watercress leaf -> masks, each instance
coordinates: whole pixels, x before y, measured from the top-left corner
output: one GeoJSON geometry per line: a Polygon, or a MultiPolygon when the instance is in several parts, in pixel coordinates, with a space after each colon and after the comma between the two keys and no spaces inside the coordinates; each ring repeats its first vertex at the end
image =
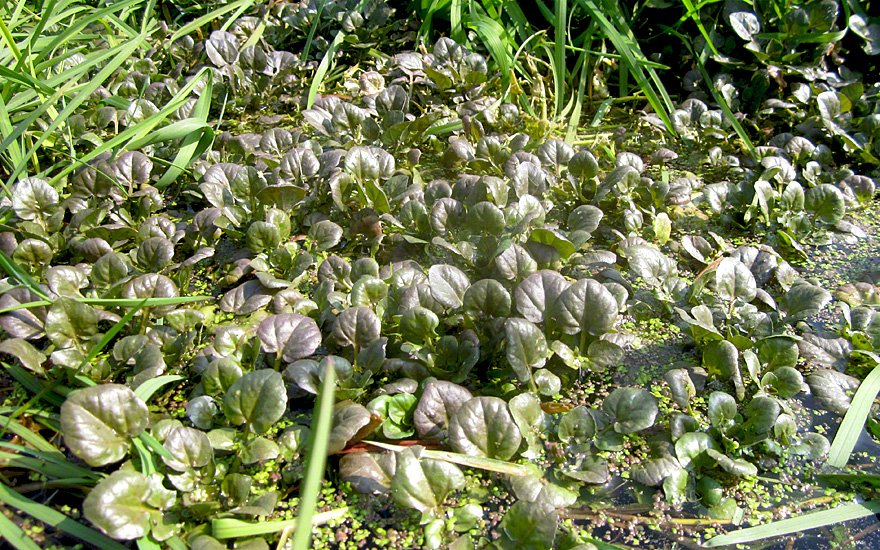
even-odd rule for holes
{"type": "Polygon", "coordinates": [[[138,539],[147,535],[150,531],[150,516],[156,510],[147,504],[152,492],[148,477],[138,472],[124,469],[114,472],[97,484],[88,494],[83,503],[83,515],[106,534],[114,539],[127,540],[138,539]]]}
{"type": "Polygon", "coordinates": [[[332,331],[338,342],[344,346],[351,345],[358,349],[362,349],[380,337],[381,321],[374,311],[364,306],[356,306],[342,311],[337,317],[334,323],[332,331]]]}
{"type": "Polygon", "coordinates": [[[247,281],[224,294],[220,301],[219,305],[221,310],[228,313],[234,313],[237,315],[247,315],[256,311],[270,303],[273,297],[261,283],[259,280],[251,280],[247,281]]]}
{"type": "Polygon", "coordinates": [[[575,153],[572,147],[563,141],[558,139],[548,139],[538,147],[537,155],[544,164],[557,168],[568,164],[575,153]]]}
{"type": "Polygon", "coordinates": [[[446,439],[450,419],[459,409],[462,405],[473,397],[470,391],[463,387],[448,381],[435,380],[426,384],[413,416],[413,421],[421,439],[442,441],[446,439]]]}
{"type": "Polygon", "coordinates": [[[371,414],[367,408],[350,400],[346,400],[335,404],[332,417],[332,426],[328,441],[327,455],[334,454],[342,450],[349,444],[354,442],[369,434],[360,432],[370,424],[371,414]]]}
{"type": "Polygon", "coordinates": [[[397,453],[395,470],[391,483],[391,493],[396,504],[402,508],[412,508],[426,513],[441,506],[449,493],[464,487],[465,479],[459,468],[448,462],[429,459],[419,459],[412,448],[408,448],[397,453]]]}
{"type": "Polygon", "coordinates": [[[733,343],[727,340],[719,340],[708,343],[704,350],[702,359],[703,367],[706,369],[710,376],[714,375],[724,380],[730,380],[734,385],[738,399],[743,399],[745,394],[742,376],[739,366],[739,350],[733,343]]]}
{"type": "Polygon", "coordinates": [[[468,209],[467,216],[468,227],[473,230],[482,233],[492,235],[499,235],[505,230],[505,221],[504,214],[498,206],[487,201],[482,201],[468,209]]]}
{"type": "Polygon", "coordinates": [[[432,294],[437,302],[449,309],[453,309],[462,305],[464,296],[466,291],[470,285],[467,275],[459,269],[450,265],[443,264],[432,266],[427,273],[432,294]]]}
{"type": "Polygon", "coordinates": [[[567,334],[577,334],[583,331],[594,336],[599,336],[609,331],[618,319],[618,304],[613,294],[605,287],[595,279],[585,278],[577,281],[561,292],[553,304],[553,316],[560,329],[567,334]]]}
{"type": "Polygon", "coordinates": [[[191,468],[200,468],[210,463],[213,458],[213,450],[206,434],[199,430],[182,426],[177,426],[164,438],[163,445],[173,458],[161,457],[166,465],[179,472],[184,472],[191,468]]]}
{"type": "Polygon", "coordinates": [[[856,378],[831,369],[818,369],[806,377],[806,381],[816,399],[825,409],[840,415],[845,414],[849,409],[853,395],[861,382],[856,378]]]}
{"type": "Polygon", "coordinates": [[[275,250],[282,243],[282,236],[277,226],[266,221],[255,221],[249,225],[246,235],[246,243],[249,249],[254,253],[259,254],[263,252],[275,250]]]}
{"type": "Polygon", "coordinates": [[[223,410],[230,422],[235,425],[245,424],[247,430],[253,433],[263,434],[277,421],[282,417],[287,407],[287,391],[280,373],[270,369],[262,369],[247,373],[236,381],[229,389],[223,399],[223,410]]]}
{"type": "Polygon", "coordinates": [[[384,419],[382,426],[383,436],[390,439],[401,439],[413,435],[412,422],[413,415],[418,399],[415,395],[407,393],[400,393],[392,395],[387,394],[378,396],[367,405],[368,411],[384,419]]]}
{"type": "Polygon", "coordinates": [[[158,237],[151,237],[143,241],[139,246],[136,253],[136,263],[138,267],[144,271],[158,272],[165,268],[171,261],[174,254],[174,246],[168,238],[158,237]]]}
{"type": "MultiPolygon", "coordinates": [[[[845,198],[842,192],[836,187],[830,184],[821,184],[809,189],[805,195],[805,210],[812,212],[813,218],[829,225],[833,225],[840,221],[844,216],[846,212],[845,198]]],[[[824,92],[823,95],[831,92],[824,92]]]]}
{"type": "Polygon", "coordinates": [[[209,430],[212,428],[215,414],[219,411],[216,401],[211,396],[205,395],[192,398],[187,401],[186,408],[187,418],[198,428],[204,430],[209,430]]]}
{"type": "Polygon", "coordinates": [[[551,247],[557,251],[563,260],[568,259],[575,251],[574,245],[567,239],[557,232],[543,228],[533,229],[530,235],[530,242],[539,243],[551,247]]]}
{"type": "Polygon", "coordinates": [[[663,375],[669,387],[673,399],[678,406],[685,410],[689,410],[691,406],[691,400],[696,396],[696,388],[686,369],[681,368],[677,369],[670,369],[663,375]]]}
{"type": "Polygon", "coordinates": [[[682,467],[692,470],[696,470],[705,465],[711,464],[711,460],[706,454],[707,449],[717,449],[717,445],[714,440],[709,434],[702,432],[687,432],[681,436],[675,444],[675,449],[678,460],[682,467]]]}
{"type": "Polygon", "coordinates": [[[448,435],[450,443],[455,451],[472,456],[480,456],[507,461],[516,453],[523,438],[504,400],[494,397],[484,396],[473,398],[462,405],[450,419],[448,435]]]}
{"type": "Polygon", "coordinates": [[[832,332],[819,331],[804,334],[802,339],[797,342],[800,355],[805,358],[808,364],[819,365],[823,367],[844,370],[848,363],[848,359],[855,346],[848,340],[832,332]]]}
{"type": "Polygon", "coordinates": [[[69,396],[61,407],[60,416],[61,429],[65,442],[73,454],[85,461],[92,466],[102,466],[120,461],[130,449],[131,438],[141,434],[148,424],[148,411],[145,403],[128,387],[118,384],[105,384],[84,388],[69,396]]]}
{"type": "Polygon", "coordinates": [[[377,157],[367,147],[355,146],[350,149],[346,155],[344,161],[344,165],[345,171],[357,180],[362,181],[370,179],[378,179],[380,176],[380,166],[377,157]]]}
{"type": "MultiPolygon", "coordinates": [[[[123,288],[122,294],[124,298],[134,299],[179,297],[179,292],[175,283],[169,278],[163,275],[153,273],[149,273],[137,277],[126,284],[123,288]]],[[[166,313],[174,309],[175,305],[168,305],[166,306],[150,306],[150,310],[158,315],[166,313]]]]}
{"type": "Polygon", "coordinates": [[[737,406],[733,397],[723,392],[717,391],[710,394],[708,405],[708,415],[712,426],[718,429],[723,433],[734,425],[737,412],[737,406]]]}
{"type": "MultiPolygon", "coordinates": [[[[140,151],[126,151],[114,160],[112,166],[113,174],[116,178],[117,182],[130,188],[149,182],[153,164],[149,157],[140,151]]],[[[142,100],[144,105],[149,105],[150,101],[142,100]]]]}
{"type": "Polygon", "coordinates": [[[826,437],[820,434],[813,432],[807,432],[801,439],[800,443],[791,447],[792,453],[803,456],[810,460],[819,460],[830,451],[830,443],[826,437]]]}
{"type": "Polygon", "coordinates": [[[350,294],[350,298],[352,305],[360,306],[375,307],[379,306],[388,294],[388,284],[377,277],[373,276],[362,276],[358,278],[353,274],[354,283],[350,294]]]}
{"type": "Polygon", "coordinates": [[[780,367],[767,374],[772,374],[774,378],[772,385],[779,397],[786,398],[795,397],[802,389],[804,380],[800,372],[791,367],[780,367]]]}
{"type": "Polygon", "coordinates": [[[589,179],[598,175],[600,171],[598,162],[593,154],[588,150],[582,149],[574,154],[569,161],[568,166],[570,173],[582,179],[589,179]]]}
{"type": "Polygon", "coordinates": [[[301,314],[292,313],[267,316],[260,324],[257,330],[257,335],[261,342],[262,352],[276,354],[276,360],[282,359],[286,362],[293,362],[313,354],[321,344],[322,340],[321,332],[314,320],[301,314]]]}
{"type": "Polygon", "coordinates": [[[647,245],[637,245],[624,248],[630,270],[651,286],[660,286],[666,278],[676,271],[675,262],[654,247],[647,245]]]}
{"type": "Polygon", "coordinates": [[[572,440],[576,443],[582,445],[590,442],[595,436],[597,432],[597,424],[592,411],[581,405],[564,414],[559,424],[558,436],[561,441],[567,443],[572,440]]]}
{"type": "Polygon", "coordinates": [[[510,481],[511,488],[518,499],[522,501],[544,503],[557,508],[564,508],[574,505],[577,499],[577,493],[544,478],[542,470],[530,463],[529,467],[530,475],[522,476],[511,476],[510,481]]]}
{"type": "Polygon", "coordinates": [[[652,426],[659,411],[657,399],[648,392],[639,388],[621,387],[616,389],[606,397],[603,403],[603,409],[614,421],[614,430],[621,434],[631,434],[648,428],[652,426]]]}
{"type": "Polygon", "coordinates": [[[619,365],[623,362],[625,352],[620,346],[610,341],[604,340],[596,340],[589,344],[586,355],[589,360],[590,369],[595,372],[602,372],[607,368],[619,365]]]}
{"type": "Polygon", "coordinates": [[[396,464],[397,452],[384,451],[382,452],[368,452],[346,453],[340,459],[340,477],[342,481],[349,482],[354,489],[363,494],[387,494],[391,489],[391,481],[396,470],[396,464]]]}
{"type": "Polygon", "coordinates": [[[742,429],[746,432],[745,444],[751,444],[757,441],[767,438],[771,432],[782,409],[777,400],[772,398],[760,396],[752,399],[744,411],[744,416],[747,417],[742,429]]]}
{"type": "Polygon", "coordinates": [[[61,296],[50,307],[46,317],[45,324],[46,334],[55,346],[59,348],[67,348],[77,345],[80,340],[86,340],[97,334],[98,324],[98,316],[93,307],[71,298],[61,296]]]}
{"type": "Polygon", "coordinates": [[[567,224],[572,231],[580,230],[589,233],[595,232],[604,214],[602,210],[595,206],[591,205],[580,205],[571,211],[567,219],[567,224]]]}
{"type": "Polygon", "coordinates": [[[558,510],[550,504],[539,502],[516,501],[507,512],[498,528],[503,535],[491,544],[488,548],[499,550],[544,550],[553,546],[558,522],[558,510]]]}
{"type": "Polygon", "coordinates": [[[343,234],[343,229],[337,224],[329,220],[322,220],[312,225],[308,233],[309,238],[315,242],[317,251],[326,251],[336,246],[342,238],[343,234]]]}
{"type": "Polygon", "coordinates": [[[514,243],[494,258],[494,264],[501,277],[509,281],[521,281],[533,274],[537,271],[537,263],[531,256],[526,249],[518,244],[514,243]]]}
{"type": "Polygon", "coordinates": [[[561,379],[549,369],[543,368],[535,370],[532,376],[539,393],[542,395],[550,397],[558,395],[561,389],[561,379]]]}
{"type": "Polygon", "coordinates": [[[751,42],[753,35],[759,33],[761,28],[758,18],[754,13],[742,11],[739,11],[730,13],[729,18],[729,23],[736,34],[745,41],[751,42]]]}
{"type": "Polygon", "coordinates": [[[717,450],[711,448],[706,450],[706,455],[716,462],[720,467],[728,473],[735,476],[752,476],[757,475],[758,471],[756,466],[743,458],[731,458],[717,450]]]}
{"type": "Polygon", "coordinates": [[[454,230],[461,226],[466,217],[466,212],[462,203],[455,199],[448,197],[443,197],[434,202],[431,208],[429,219],[430,225],[433,230],[440,235],[446,235],[450,230],[454,230]]]}
{"type": "Polygon", "coordinates": [[[822,0],[810,4],[809,21],[810,28],[820,33],[824,33],[830,30],[836,22],[839,11],[839,4],[834,0],[822,0]]]}
{"type": "Polygon", "coordinates": [[[440,322],[438,317],[432,310],[419,306],[415,306],[405,311],[401,317],[400,323],[400,327],[403,338],[408,342],[421,344],[433,340],[437,336],[435,331],[440,322]]]}
{"type": "Polygon", "coordinates": [[[17,338],[8,338],[0,341],[0,352],[16,357],[23,367],[40,374],[45,373],[42,364],[46,361],[46,356],[35,348],[32,344],[23,339],[17,338]]]}
{"type": "Polygon", "coordinates": [[[687,470],[681,469],[674,471],[664,479],[663,484],[664,493],[667,501],[674,503],[681,503],[685,498],[688,485],[689,475],[687,470]]]}
{"type": "Polygon", "coordinates": [[[351,285],[350,276],[352,268],[350,263],[346,260],[336,255],[331,255],[319,266],[317,275],[319,282],[328,281],[334,282],[335,288],[340,289],[351,285]]]}
{"type": "Polygon", "coordinates": [[[795,367],[799,358],[799,354],[797,340],[788,336],[774,336],[760,340],[758,356],[762,364],[766,365],[766,370],[771,371],[781,367],[795,367]]]}
{"type": "Polygon", "coordinates": [[[737,259],[731,258],[724,258],[717,267],[715,275],[715,279],[716,293],[720,299],[728,301],[733,301],[740,299],[745,302],[749,302],[755,298],[757,288],[755,279],[752,273],[746,265],[737,259]]]}
{"type": "Polygon", "coordinates": [[[570,284],[562,275],[555,271],[547,270],[541,270],[527,277],[517,286],[515,293],[517,311],[526,319],[535,323],[543,322],[547,311],[551,311],[558,298],[570,284]]]}
{"type": "Polygon", "coordinates": [[[473,318],[505,317],[510,314],[511,302],[510,295],[501,283],[494,279],[483,279],[476,282],[465,291],[462,301],[463,310],[473,318]]]}
{"type": "Polygon", "coordinates": [[[780,301],[779,305],[782,310],[786,311],[786,321],[793,323],[816,314],[828,304],[832,299],[831,293],[820,287],[803,281],[799,281],[790,288],[780,301]]]}
{"type": "Polygon", "coordinates": [[[531,378],[531,370],[543,367],[547,359],[548,351],[546,340],[540,329],[533,323],[527,320],[519,318],[510,318],[505,323],[505,352],[510,365],[522,383],[527,383],[531,378]]]}
{"type": "Polygon", "coordinates": [[[19,180],[11,194],[13,210],[18,217],[24,220],[34,220],[47,217],[59,209],[59,194],[45,179],[33,177],[28,177],[19,180]]]}

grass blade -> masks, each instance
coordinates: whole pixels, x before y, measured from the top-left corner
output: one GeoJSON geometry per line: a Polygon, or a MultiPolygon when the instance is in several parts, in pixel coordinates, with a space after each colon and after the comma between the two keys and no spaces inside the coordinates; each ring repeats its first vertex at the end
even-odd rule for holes
{"type": "Polygon", "coordinates": [[[307,104],[307,110],[312,108],[319,89],[323,84],[324,79],[330,67],[331,61],[336,57],[336,52],[343,42],[346,35],[344,31],[340,30],[336,35],[324,55],[316,71],[309,88],[307,104]]]}
{"type": "Polygon", "coordinates": [[[17,550],[40,550],[41,547],[23,532],[21,528],[3,514],[0,514],[0,532],[3,533],[2,538],[11,544],[17,550]]]}
{"type": "Polygon", "coordinates": [[[170,36],[171,43],[203,26],[208,24],[226,14],[241,7],[246,5],[245,9],[253,4],[254,0],[238,0],[214,10],[192,21],[181,27],[170,36]]]}
{"type": "Polygon", "coordinates": [[[137,396],[145,402],[149,400],[156,391],[168,384],[179,381],[184,379],[184,377],[177,375],[163,375],[146,381],[138,386],[134,391],[137,396]]]}
{"type": "MultiPolygon", "coordinates": [[[[299,519],[261,522],[251,522],[230,518],[212,519],[211,526],[211,536],[220,540],[256,536],[282,531],[288,528],[295,528],[299,523],[299,519]]],[[[341,508],[315,514],[310,522],[312,526],[321,525],[335,519],[343,518],[350,512],[348,507],[341,508]]],[[[309,529],[296,529],[297,532],[302,531],[309,533],[309,529]]]]}
{"type": "Polygon", "coordinates": [[[804,514],[800,516],[740,530],[711,538],[702,545],[708,548],[738,544],[746,544],[766,538],[787,535],[821,527],[840,523],[880,513],[880,500],[873,500],[862,503],[854,503],[826,510],[804,514]]]}
{"type": "MultiPolygon", "coordinates": [[[[327,362],[321,393],[315,405],[315,414],[316,418],[309,442],[309,453],[306,464],[306,470],[301,490],[297,520],[299,525],[311,525],[317,504],[324,475],[330,431],[332,426],[332,416],[335,400],[336,371],[327,362]]],[[[311,529],[297,529],[294,535],[292,550],[306,550],[310,547],[311,529]]]]}
{"type": "MultiPolygon", "coordinates": [[[[474,457],[462,454],[445,451],[426,449],[421,452],[421,456],[426,458],[458,464],[464,466],[517,476],[525,476],[529,475],[529,470],[523,465],[508,462],[499,460],[481,457],[474,457]]],[[[407,447],[374,441],[363,440],[363,443],[377,447],[386,450],[397,452],[406,449],[407,447]]]]}
{"type": "MultiPolygon", "coordinates": [[[[672,109],[671,100],[663,87],[659,85],[660,94],[649,81],[642,66],[642,60],[646,59],[635,42],[631,39],[622,35],[615,26],[603,13],[592,0],[577,0],[590,14],[595,22],[599,25],[604,35],[609,38],[617,51],[623,56],[622,60],[627,68],[633,75],[654,110],[670,133],[677,136],[668,114],[672,109]]],[[[648,68],[652,81],[659,84],[659,78],[653,68],[648,68]]]]}
{"type": "Polygon", "coordinates": [[[502,85],[502,91],[501,100],[505,101],[510,91],[510,79],[511,53],[504,43],[508,41],[506,30],[497,22],[487,17],[481,16],[477,14],[471,14],[470,22],[468,26],[476,32],[498,66],[499,71],[501,71],[502,85]]]}
{"type": "Polygon", "coordinates": [[[871,352],[855,351],[871,357],[877,364],[859,386],[853,398],[850,406],[838,430],[830,449],[827,464],[831,466],[842,468],[846,466],[855,445],[858,441],[864,429],[865,423],[869,414],[874,401],[880,391],[880,357],[871,352]]]}
{"type": "Polygon", "coordinates": [[[128,550],[125,546],[95,530],[78,523],[69,517],[53,509],[31,500],[11,489],[4,484],[0,483],[0,501],[25,513],[45,523],[63,531],[81,540],[104,550],[128,550]]]}
{"type": "Polygon", "coordinates": [[[32,293],[44,298],[48,298],[48,296],[30,276],[27,272],[23,269],[11,258],[0,250],[0,265],[9,276],[17,280],[31,290],[32,293]]]}
{"type": "Polygon", "coordinates": [[[567,30],[567,0],[555,0],[554,13],[554,58],[553,56],[555,97],[554,116],[558,117],[561,113],[565,92],[565,81],[568,76],[568,72],[566,68],[565,51],[565,47],[568,35],[567,30]]]}

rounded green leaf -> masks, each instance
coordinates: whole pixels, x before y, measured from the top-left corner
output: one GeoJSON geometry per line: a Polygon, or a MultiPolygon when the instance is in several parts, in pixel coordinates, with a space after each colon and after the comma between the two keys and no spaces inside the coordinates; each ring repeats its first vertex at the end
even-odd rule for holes
{"type": "Polygon", "coordinates": [[[138,267],[144,271],[153,272],[158,272],[165,268],[172,260],[174,253],[174,247],[171,241],[164,237],[157,236],[148,238],[141,243],[136,252],[136,262],[138,267]]]}
{"type": "Polygon", "coordinates": [[[130,448],[131,438],[143,432],[148,423],[148,410],[145,403],[128,387],[120,384],[103,384],[82,389],[70,395],[61,407],[60,415],[61,429],[66,444],[74,454],[92,466],[102,466],[116,462],[124,458],[130,448]]]}
{"type": "Polygon", "coordinates": [[[439,318],[432,310],[419,306],[415,306],[405,311],[401,317],[400,323],[400,327],[403,338],[408,342],[420,344],[434,339],[437,335],[435,330],[439,325],[439,318]]]}
{"type": "Polygon", "coordinates": [[[450,492],[465,487],[465,478],[459,468],[448,462],[429,459],[418,459],[413,450],[408,448],[397,453],[396,467],[391,483],[391,492],[395,503],[402,508],[410,508],[425,512],[436,508],[442,504],[450,492]]]}
{"type": "Polygon", "coordinates": [[[164,438],[163,445],[173,458],[161,457],[166,465],[179,472],[184,472],[192,468],[198,468],[208,465],[213,458],[213,450],[207,435],[199,430],[182,426],[177,426],[164,438]]]}
{"type": "Polygon", "coordinates": [[[277,226],[266,221],[254,221],[248,228],[246,235],[246,242],[249,249],[256,254],[276,249],[282,243],[282,235],[277,226]]]}
{"type": "Polygon", "coordinates": [[[516,309],[523,317],[532,322],[539,323],[543,321],[547,312],[551,311],[558,298],[571,284],[559,273],[551,270],[542,270],[527,277],[519,284],[515,292],[516,309]]]}
{"type": "Polygon", "coordinates": [[[505,323],[505,352],[510,365],[522,383],[527,383],[531,378],[531,370],[543,367],[547,359],[548,349],[545,337],[538,327],[533,323],[527,320],[519,318],[510,318],[505,323]]]}
{"type": "Polygon", "coordinates": [[[364,348],[370,343],[379,338],[381,329],[381,321],[374,311],[364,306],[356,306],[342,311],[338,316],[333,326],[333,333],[342,346],[351,345],[357,348],[364,348]]]}
{"type": "Polygon", "coordinates": [[[142,538],[150,532],[150,516],[156,510],[146,504],[152,493],[149,477],[133,470],[118,470],[99,482],[89,493],[83,502],[83,515],[106,534],[114,539],[129,540],[142,538]]]}
{"type": "Polygon", "coordinates": [[[312,225],[309,231],[309,238],[316,243],[316,249],[319,251],[325,251],[331,249],[339,243],[343,235],[343,229],[337,224],[329,220],[322,220],[312,225]]]}
{"type": "Polygon", "coordinates": [[[473,230],[482,233],[492,235],[499,235],[505,230],[505,222],[504,213],[495,205],[487,201],[481,201],[468,210],[467,217],[468,227],[473,230]]]}
{"type": "Polygon", "coordinates": [[[652,426],[659,411],[657,399],[647,391],[639,388],[623,387],[615,389],[603,402],[603,410],[614,419],[614,428],[617,433],[626,434],[634,433],[652,426]]]}
{"type": "Polygon", "coordinates": [[[493,279],[481,279],[466,289],[462,300],[464,311],[475,318],[506,317],[510,314],[511,296],[501,283],[493,279]]]}
{"type": "Polygon", "coordinates": [[[450,419],[459,409],[462,405],[473,397],[470,391],[463,387],[448,381],[436,380],[426,384],[415,411],[413,419],[420,438],[430,440],[442,440],[446,438],[450,419]]]}
{"type": "Polygon", "coordinates": [[[715,277],[716,293],[721,300],[732,301],[739,299],[745,302],[749,302],[754,299],[757,291],[757,287],[755,279],[752,273],[744,263],[734,258],[724,258],[719,264],[716,270],[715,277]]]}
{"type": "Polygon", "coordinates": [[[286,313],[267,317],[260,324],[257,330],[257,335],[261,342],[262,351],[266,353],[276,353],[276,359],[282,359],[287,362],[292,362],[312,355],[322,343],[321,331],[313,319],[297,313],[286,313]]]}
{"type": "Polygon", "coordinates": [[[578,406],[565,414],[562,418],[559,425],[558,436],[560,440],[566,443],[573,439],[575,443],[582,444],[588,443],[595,437],[597,430],[597,425],[592,412],[584,406],[578,406]]]}
{"type": "Polygon", "coordinates": [[[470,285],[467,275],[459,269],[450,265],[441,264],[432,266],[428,272],[428,278],[432,293],[435,299],[446,308],[453,309],[462,305],[465,292],[470,285]]]}
{"type": "Polygon", "coordinates": [[[613,294],[599,282],[593,279],[587,278],[577,281],[564,290],[554,302],[554,318],[560,329],[567,334],[577,334],[584,331],[594,336],[599,336],[609,331],[614,325],[618,318],[618,304],[613,294]]]}
{"type": "Polygon", "coordinates": [[[516,453],[522,440],[522,436],[504,400],[494,397],[483,396],[474,398],[464,403],[452,417],[449,426],[449,441],[455,451],[472,456],[480,456],[502,460],[508,460],[516,453]]]}
{"type": "MultiPolygon", "coordinates": [[[[811,212],[815,219],[829,225],[833,225],[840,221],[844,216],[846,212],[845,198],[842,192],[836,187],[830,184],[821,184],[807,190],[805,197],[805,209],[811,212]]],[[[831,92],[824,92],[823,94],[831,92]]]]}
{"type": "Polygon", "coordinates": [[[247,430],[254,433],[264,433],[277,421],[283,416],[287,407],[287,391],[280,373],[269,369],[261,369],[246,374],[237,380],[229,389],[224,397],[223,404],[223,410],[230,422],[235,425],[245,424],[247,430]]]}

